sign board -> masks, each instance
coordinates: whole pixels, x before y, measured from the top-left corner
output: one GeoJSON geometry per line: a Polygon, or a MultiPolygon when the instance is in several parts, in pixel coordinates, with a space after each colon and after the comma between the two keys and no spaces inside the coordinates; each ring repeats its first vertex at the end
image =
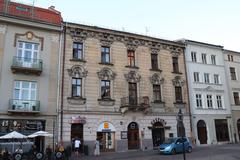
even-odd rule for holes
{"type": "Polygon", "coordinates": [[[116,132],[116,130],[112,123],[108,122],[104,121],[106,122],[102,122],[99,126],[97,130],[97,132],[116,132]]]}
{"type": "Polygon", "coordinates": [[[121,131],[121,139],[128,139],[128,132],[126,131],[121,131]]]}
{"type": "Polygon", "coordinates": [[[71,117],[71,122],[69,123],[76,124],[85,124],[86,122],[86,117],[74,116],[75,117],[71,117]]]}

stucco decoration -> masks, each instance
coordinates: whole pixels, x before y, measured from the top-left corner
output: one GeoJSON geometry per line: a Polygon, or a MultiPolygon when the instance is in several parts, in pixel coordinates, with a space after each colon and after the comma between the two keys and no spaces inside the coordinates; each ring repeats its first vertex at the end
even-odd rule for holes
{"type": "Polygon", "coordinates": [[[71,69],[67,69],[69,76],[72,77],[81,78],[86,77],[88,72],[83,66],[79,65],[73,65],[71,69]]]}
{"type": "Polygon", "coordinates": [[[99,39],[102,46],[110,47],[111,45],[114,41],[114,36],[109,34],[100,33],[98,36],[99,36],[99,39]]]}
{"type": "Polygon", "coordinates": [[[180,76],[176,76],[172,81],[174,86],[181,86],[182,87],[184,85],[185,81],[181,79],[181,77],[180,76]]]}
{"type": "Polygon", "coordinates": [[[99,79],[104,80],[114,80],[116,75],[117,74],[113,72],[110,68],[105,67],[103,68],[98,72],[97,72],[99,79]]]}
{"type": "Polygon", "coordinates": [[[153,84],[160,85],[164,83],[164,79],[163,76],[162,78],[160,74],[156,73],[154,73],[150,78],[151,83],[153,84]]]}
{"type": "Polygon", "coordinates": [[[124,74],[124,76],[128,82],[132,82],[135,83],[140,82],[141,76],[140,75],[135,72],[137,71],[129,71],[129,73],[128,74],[124,74]]]}

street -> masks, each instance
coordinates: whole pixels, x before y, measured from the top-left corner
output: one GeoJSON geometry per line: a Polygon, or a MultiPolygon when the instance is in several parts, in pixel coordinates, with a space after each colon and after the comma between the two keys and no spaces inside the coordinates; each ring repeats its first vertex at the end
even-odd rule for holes
{"type": "MultiPolygon", "coordinates": [[[[240,153],[239,155],[240,149],[240,144],[225,144],[227,145],[212,146],[200,147],[196,147],[194,148],[192,153],[187,153],[186,156],[186,160],[240,160],[240,153]]],[[[172,155],[159,155],[157,151],[128,151],[130,152],[116,153],[104,153],[100,156],[98,157],[90,156],[86,156],[79,158],[73,158],[70,160],[79,160],[77,159],[86,160],[183,160],[183,156],[182,154],[172,155]]]]}

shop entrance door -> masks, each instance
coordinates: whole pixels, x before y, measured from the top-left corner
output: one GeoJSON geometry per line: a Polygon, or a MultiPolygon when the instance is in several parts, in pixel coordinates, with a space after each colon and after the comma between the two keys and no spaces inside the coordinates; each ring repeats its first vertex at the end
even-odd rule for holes
{"type": "Polygon", "coordinates": [[[139,149],[139,131],[138,126],[136,122],[133,122],[129,124],[128,129],[128,148],[129,150],[134,149],[139,149]]]}
{"type": "Polygon", "coordinates": [[[153,147],[157,147],[164,142],[165,138],[165,133],[163,125],[161,122],[157,122],[153,124],[152,133],[153,147]]]}
{"type": "Polygon", "coordinates": [[[115,151],[115,140],[114,142],[115,138],[115,133],[113,132],[97,132],[97,137],[100,142],[100,150],[103,152],[115,151]]]}
{"type": "Polygon", "coordinates": [[[83,150],[83,146],[84,142],[83,137],[83,124],[72,124],[71,127],[71,137],[72,145],[72,149],[74,149],[74,143],[75,139],[80,139],[81,143],[80,147],[80,151],[82,154],[83,150]]]}
{"type": "Polygon", "coordinates": [[[207,131],[205,122],[203,120],[199,120],[201,121],[198,121],[197,126],[198,135],[198,139],[201,145],[202,144],[207,144],[207,131]]]}

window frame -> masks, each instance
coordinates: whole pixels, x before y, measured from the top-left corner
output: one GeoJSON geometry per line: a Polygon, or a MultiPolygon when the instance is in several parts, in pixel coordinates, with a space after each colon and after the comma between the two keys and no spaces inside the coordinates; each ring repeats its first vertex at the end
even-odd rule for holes
{"type": "Polygon", "coordinates": [[[110,48],[109,46],[108,46],[101,46],[101,63],[103,63],[107,64],[111,63],[111,58],[110,51],[111,53],[110,48]],[[108,59],[106,58],[107,56],[105,55],[108,55],[108,59]],[[109,52],[106,51],[107,49],[108,51],[109,52]]]}
{"type": "Polygon", "coordinates": [[[151,66],[153,70],[158,70],[159,69],[158,64],[158,54],[151,53],[151,66]]]}
{"type": "Polygon", "coordinates": [[[211,109],[213,108],[213,102],[212,95],[211,94],[207,94],[206,96],[207,100],[207,107],[211,109]]]}
{"type": "Polygon", "coordinates": [[[234,104],[236,105],[240,105],[240,101],[239,92],[233,92],[234,104]]]}
{"type": "Polygon", "coordinates": [[[220,84],[220,78],[218,74],[214,74],[214,84],[220,84]]]}
{"type": "Polygon", "coordinates": [[[196,107],[199,108],[203,108],[202,98],[202,94],[197,94],[195,95],[196,101],[196,107]]]}
{"type": "Polygon", "coordinates": [[[31,81],[15,80],[14,83],[13,94],[13,98],[19,100],[29,100],[36,101],[37,99],[37,93],[38,89],[37,86],[37,82],[31,81]],[[23,99],[24,96],[23,95],[24,93],[22,92],[27,91],[28,97],[29,98],[23,99]],[[29,83],[28,86],[29,84],[29,88],[27,88],[23,87],[23,83],[29,83]],[[16,98],[16,93],[17,89],[19,93],[18,98],[16,98]],[[34,90],[35,94],[33,98],[32,97],[33,92],[34,90]],[[15,87],[17,86],[17,82],[19,82],[19,87],[15,87]],[[32,88],[33,83],[35,86],[35,88],[32,88]]]}
{"type": "Polygon", "coordinates": [[[192,51],[191,54],[192,63],[193,62],[197,62],[197,52],[192,51]]]}
{"type": "Polygon", "coordinates": [[[72,55],[73,59],[78,60],[84,60],[84,56],[83,49],[84,51],[83,47],[84,47],[82,42],[73,42],[72,53],[72,55]],[[78,51],[81,51],[80,57],[78,51]],[[77,48],[73,47],[76,45],[77,45],[77,48]],[[78,47],[80,44],[81,48],[78,47]]]}
{"type": "Polygon", "coordinates": [[[161,85],[159,84],[154,84],[152,85],[153,89],[153,101],[157,103],[158,102],[162,102],[162,95],[161,91],[162,93],[161,85]]]}
{"type": "Polygon", "coordinates": [[[83,97],[82,94],[82,85],[83,87],[82,83],[82,81],[83,83],[82,78],[80,78],[72,77],[71,90],[72,88],[71,93],[71,97],[78,98],[82,98],[83,97]],[[74,88],[76,88],[77,90],[75,91],[77,91],[75,96],[74,93],[74,88]],[[79,93],[81,94],[77,95],[78,93],[77,94],[78,91],[78,86],[80,89],[79,93]],[[73,80],[76,80],[76,83],[74,84],[73,85],[73,80]],[[77,80],[80,80],[80,84],[78,84],[77,80]]]}
{"type": "Polygon", "coordinates": [[[222,97],[221,95],[216,95],[216,100],[218,109],[222,109],[223,108],[223,104],[222,97]]]}
{"type": "Polygon", "coordinates": [[[236,70],[235,67],[229,67],[231,80],[237,80],[236,70]]]}
{"type": "Polygon", "coordinates": [[[200,82],[199,76],[199,72],[195,72],[193,73],[194,77],[194,82],[200,82]]]}
{"type": "Polygon", "coordinates": [[[132,67],[136,67],[136,55],[134,50],[127,50],[128,65],[128,66],[132,67]]]}
{"type": "Polygon", "coordinates": [[[172,57],[172,61],[173,71],[175,73],[179,73],[179,68],[178,57],[172,57]]]}
{"type": "Polygon", "coordinates": [[[204,73],[204,82],[208,84],[210,83],[210,74],[208,73],[204,73]]]}
{"type": "Polygon", "coordinates": [[[216,65],[216,55],[211,55],[211,61],[213,65],[216,65]]]}
{"type": "Polygon", "coordinates": [[[207,64],[207,54],[206,53],[202,53],[202,62],[203,64],[207,64]]]}
{"type": "Polygon", "coordinates": [[[107,99],[111,99],[111,81],[109,80],[101,80],[100,84],[101,82],[101,99],[104,99],[102,100],[107,99]],[[108,96],[103,96],[103,92],[108,94],[106,95],[108,96]],[[103,91],[104,88],[105,91],[103,91]],[[108,86],[107,84],[108,82],[108,86]],[[106,92],[107,91],[109,92],[106,92]]]}
{"type": "Polygon", "coordinates": [[[182,91],[182,87],[180,86],[175,86],[175,99],[176,103],[183,103],[183,98],[182,91]]]}

